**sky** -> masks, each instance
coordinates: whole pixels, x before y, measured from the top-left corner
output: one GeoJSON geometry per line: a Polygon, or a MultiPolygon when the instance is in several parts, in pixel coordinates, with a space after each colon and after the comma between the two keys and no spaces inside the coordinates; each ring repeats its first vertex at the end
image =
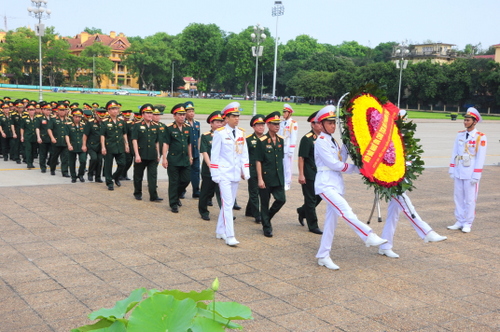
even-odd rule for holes
{"type": "MultiPolygon", "coordinates": [[[[285,43],[299,35],[306,34],[323,43],[337,45],[345,41],[356,41],[360,44],[374,48],[380,43],[393,41],[414,44],[430,41],[454,44],[461,50],[468,44],[480,44],[484,50],[492,45],[500,44],[500,28],[498,17],[500,10],[500,0],[377,0],[282,0],[286,12],[278,20],[278,36],[281,43],[285,43]]],[[[236,0],[191,0],[187,1],[157,0],[87,0],[83,1],[67,0],[48,0],[47,6],[52,12],[51,17],[43,22],[48,26],[55,26],[55,31],[64,36],[75,36],[86,27],[99,28],[108,35],[110,31],[121,32],[128,36],[149,36],[161,31],[175,36],[191,23],[217,24],[223,31],[238,33],[250,26],[259,24],[270,29],[272,37],[276,36],[276,17],[272,17],[273,0],[240,1],[236,0]]],[[[5,19],[9,30],[24,26],[34,27],[38,20],[28,15],[27,7],[33,6],[29,0],[0,0],[1,29],[5,30],[5,19]]]]}

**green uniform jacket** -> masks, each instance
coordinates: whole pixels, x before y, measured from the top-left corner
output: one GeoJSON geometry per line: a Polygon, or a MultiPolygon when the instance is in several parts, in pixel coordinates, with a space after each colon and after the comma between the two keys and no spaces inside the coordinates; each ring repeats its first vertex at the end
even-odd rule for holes
{"type": "Polygon", "coordinates": [[[172,166],[182,166],[186,167],[190,166],[190,163],[188,151],[188,146],[190,143],[190,128],[188,124],[183,124],[182,127],[178,127],[174,121],[166,126],[166,131],[164,137],[164,143],[168,144],[169,148],[167,158],[168,164],[172,166]]]}
{"type": "Polygon", "coordinates": [[[314,181],[316,176],[317,170],[314,157],[314,146],[317,136],[312,130],[310,132],[303,136],[300,141],[298,156],[304,158],[304,168],[303,170],[306,180],[314,181]]]}
{"type": "Polygon", "coordinates": [[[69,122],[70,121],[66,118],[62,120],[58,117],[54,118],[52,118],[47,129],[51,129],[53,135],[56,140],[55,146],[67,146],[66,143],[65,139],[66,131],[66,126],[69,122]]]}
{"type": "Polygon", "coordinates": [[[159,129],[159,138],[160,154],[162,153],[163,145],[165,137],[166,131],[166,125],[162,122],[155,122],[159,129]]]}
{"type": "Polygon", "coordinates": [[[257,178],[256,161],[256,151],[257,143],[259,140],[255,133],[246,137],[247,147],[248,147],[249,163],[250,176],[253,178],[257,178]]]}
{"type": "Polygon", "coordinates": [[[21,127],[24,131],[24,142],[35,143],[37,142],[36,132],[35,131],[37,119],[36,115],[32,120],[29,116],[23,116],[21,120],[20,121],[20,125],[21,127]]]}
{"type": "Polygon", "coordinates": [[[16,133],[18,136],[19,139],[21,124],[21,120],[23,115],[18,113],[17,111],[11,113],[11,117],[15,128],[16,133]]]}
{"type": "Polygon", "coordinates": [[[159,140],[159,129],[157,125],[152,122],[148,128],[145,121],[134,124],[132,131],[131,138],[133,140],[137,140],[138,150],[140,156],[142,160],[157,160],[159,153],[156,148],[156,144],[159,140]]]}
{"type": "Polygon", "coordinates": [[[91,148],[94,151],[98,151],[100,154],[100,129],[101,125],[99,121],[94,119],[92,119],[86,123],[84,129],[84,133],[87,137],[87,148],[91,148]]]}
{"type": "Polygon", "coordinates": [[[214,135],[212,130],[208,132],[204,133],[201,135],[200,144],[200,157],[202,160],[201,175],[205,177],[211,177],[211,175],[209,167],[206,163],[201,155],[203,154],[201,153],[207,152],[209,157],[211,157],[211,151],[213,135],[214,135]]]}
{"type": "Polygon", "coordinates": [[[80,123],[78,127],[77,127],[75,123],[69,123],[71,124],[67,124],[67,135],[73,148],[73,150],[69,152],[79,153],[83,152],[82,149],[84,130],[84,124],[80,123]]]}
{"type": "Polygon", "coordinates": [[[117,120],[115,124],[110,118],[102,120],[100,131],[101,136],[105,136],[105,145],[107,153],[114,154],[119,154],[125,152],[125,144],[123,135],[126,134],[126,126],[124,120],[117,120]]]}
{"type": "Polygon", "coordinates": [[[50,137],[48,134],[47,130],[51,121],[50,116],[48,119],[44,116],[39,116],[41,117],[36,117],[36,121],[35,124],[36,128],[38,128],[40,132],[40,138],[42,139],[42,143],[51,143],[50,137]]]}
{"type": "Polygon", "coordinates": [[[11,125],[13,124],[13,120],[11,116],[9,114],[8,118],[7,116],[2,116],[0,119],[0,123],[4,132],[5,133],[7,138],[9,138],[13,137],[13,134],[11,125]]]}
{"type": "Polygon", "coordinates": [[[283,168],[284,148],[284,140],[281,136],[277,135],[275,145],[269,136],[265,135],[258,140],[256,150],[256,161],[260,161],[262,165],[262,174],[266,187],[284,186],[284,172],[283,168]]]}

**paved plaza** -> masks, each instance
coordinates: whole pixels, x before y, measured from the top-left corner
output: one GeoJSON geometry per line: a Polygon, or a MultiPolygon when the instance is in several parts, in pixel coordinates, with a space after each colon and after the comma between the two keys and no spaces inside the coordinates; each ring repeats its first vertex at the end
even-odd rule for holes
{"type": "MultiPolygon", "coordinates": [[[[245,331],[500,331],[500,165],[500,122],[485,121],[477,127],[488,136],[488,155],[482,177],[472,233],[446,230],[446,226],[454,224],[453,183],[446,172],[455,133],[462,128],[461,121],[439,120],[418,120],[418,137],[422,138],[427,168],[417,182],[417,189],[409,194],[418,212],[439,234],[448,236],[448,241],[425,244],[402,215],[395,237],[394,250],[401,258],[393,259],[379,255],[376,248],[368,248],[344,222],[339,220],[331,257],[341,270],[334,271],[318,266],[315,256],[321,238],[298,224],[296,210],[303,201],[296,174],[284,208],[273,218],[274,238],[264,237],[260,226],[244,215],[244,210],[236,211],[235,230],[240,246],[233,248],[214,238],[218,207],[211,208],[211,221],[202,220],[197,211],[197,200],[191,198],[190,187],[178,214],[171,213],[167,203],[149,203],[145,187],[145,201],[134,201],[132,181],[123,181],[121,187],[109,192],[104,184],[88,183],[71,184],[69,179],[40,173],[39,169],[27,170],[25,165],[0,161],[0,298],[0,331],[66,331],[90,322],[86,315],[102,307],[111,307],[138,287],[164,289],[201,290],[209,287],[216,276],[221,280],[217,300],[241,302],[251,308],[255,320],[241,322],[245,331]]],[[[364,186],[359,175],[345,175],[346,197],[360,219],[367,220],[372,206],[373,193],[364,186]]],[[[167,198],[166,169],[160,168],[159,196],[167,198]]],[[[246,183],[241,181],[237,200],[244,208],[247,198],[246,183]]],[[[300,137],[308,130],[305,119],[299,117],[300,137]]],[[[373,218],[371,226],[379,235],[384,225],[373,218]]],[[[322,202],[318,207],[321,229],[326,206],[322,202]]],[[[382,218],[386,215],[387,202],[381,202],[382,218]]],[[[249,116],[245,116],[240,125],[248,129],[249,116]]]]}

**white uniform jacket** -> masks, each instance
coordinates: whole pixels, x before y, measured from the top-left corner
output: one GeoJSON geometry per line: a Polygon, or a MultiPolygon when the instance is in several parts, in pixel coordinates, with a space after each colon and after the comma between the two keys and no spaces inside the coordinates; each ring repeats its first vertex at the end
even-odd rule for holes
{"type": "Polygon", "coordinates": [[[210,169],[213,182],[219,183],[222,179],[234,182],[241,180],[241,176],[243,173],[245,179],[250,178],[249,169],[249,156],[243,129],[238,127],[235,128],[235,138],[233,135],[233,129],[229,125],[225,125],[214,132],[211,151],[211,160],[210,169]]]}
{"type": "Polygon", "coordinates": [[[359,171],[355,165],[346,163],[345,161],[348,155],[347,150],[343,145],[341,149],[338,143],[333,141],[334,140],[332,136],[321,132],[315,143],[314,151],[315,161],[317,168],[317,173],[315,181],[315,190],[316,196],[324,192],[326,188],[332,188],[342,196],[344,193],[344,185],[342,175],[343,172],[347,173],[351,173],[359,171]]]}
{"type": "Polygon", "coordinates": [[[460,131],[457,135],[455,140],[450,163],[449,173],[454,175],[457,179],[471,179],[480,180],[485,160],[487,141],[486,135],[485,135],[475,129],[468,133],[468,138],[466,138],[467,131],[460,131]],[[466,161],[470,158],[470,162],[466,161]]]}
{"type": "Polygon", "coordinates": [[[280,128],[278,134],[284,138],[284,152],[285,156],[288,154],[293,154],[296,146],[298,134],[298,123],[290,117],[288,120],[280,122],[280,128]]]}

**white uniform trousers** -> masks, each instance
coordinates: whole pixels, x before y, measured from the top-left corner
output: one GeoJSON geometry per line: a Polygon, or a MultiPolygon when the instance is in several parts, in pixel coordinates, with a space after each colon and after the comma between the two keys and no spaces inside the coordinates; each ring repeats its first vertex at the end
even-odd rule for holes
{"type": "Polygon", "coordinates": [[[403,212],[421,239],[424,239],[427,234],[433,230],[425,221],[423,221],[416,211],[411,201],[407,195],[403,194],[402,196],[392,197],[388,206],[388,212],[384,227],[381,236],[384,239],[389,241],[379,246],[380,249],[393,249],[393,240],[399,218],[401,211],[403,212]],[[411,216],[413,212],[414,217],[411,216]]]}
{"type": "Polygon", "coordinates": [[[221,180],[219,184],[220,195],[221,201],[221,207],[218,219],[216,230],[216,234],[224,234],[228,237],[234,237],[235,235],[234,231],[233,208],[235,200],[239,182],[234,182],[226,180],[221,180]]]}
{"type": "Polygon", "coordinates": [[[475,209],[479,186],[479,182],[475,184],[471,184],[471,179],[459,179],[455,177],[454,190],[455,212],[455,217],[457,222],[460,223],[462,227],[466,226],[471,227],[475,217],[475,209]]]}
{"type": "Polygon", "coordinates": [[[285,154],[283,161],[284,174],[285,190],[291,189],[290,188],[292,180],[292,173],[293,157],[293,153],[290,157],[288,154],[285,154]]]}
{"type": "Polygon", "coordinates": [[[359,220],[352,210],[345,199],[337,192],[333,188],[328,188],[322,193],[320,193],[320,197],[327,203],[327,207],[322,238],[321,239],[320,247],[316,256],[318,258],[324,258],[329,256],[333,242],[334,234],[337,224],[338,215],[339,217],[340,215],[364,242],[372,231],[372,230],[369,226],[359,220]]]}

